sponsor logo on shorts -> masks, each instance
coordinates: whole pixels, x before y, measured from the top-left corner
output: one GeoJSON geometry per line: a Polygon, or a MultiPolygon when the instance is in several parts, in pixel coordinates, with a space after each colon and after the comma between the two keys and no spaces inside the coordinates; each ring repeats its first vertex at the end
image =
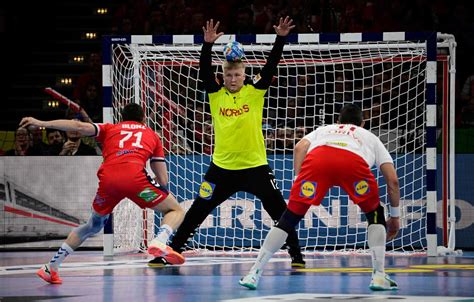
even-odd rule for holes
{"type": "Polygon", "coordinates": [[[155,200],[159,197],[161,197],[158,193],[149,188],[146,188],[137,195],[146,202],[151,202],[155,200]]]}
{"type": "Polygon", "coordinates": [[[204,199],[207,200],[211,199],[212,197],[215,186],[216,185],[206,181],[203,181],[200,187],[199,192],[199,196],[204,199]]]}
{"type": "Polygon", "coordinates": [[[119,156],[128,154],[137,152],[139,150],[137,149],[127,149],[125,150],[120,150],[116,152],[116,155],[119,156]]]}
{"type": "Polygon", "coordinates": [[[317,184],[316,182],[308,181],[304,181],[303,179],[300,189],[300,196],[303,197],[310,198],[314,198],[314,197],[316,193],[317,184]]]}
{"type": "Polygon", "coordinates": [[[368,182],[366,180],[363,180],[359,181],[354,184],[355,192],[357,196],[361,196],[369,192],[370,191],[368,182]]]}

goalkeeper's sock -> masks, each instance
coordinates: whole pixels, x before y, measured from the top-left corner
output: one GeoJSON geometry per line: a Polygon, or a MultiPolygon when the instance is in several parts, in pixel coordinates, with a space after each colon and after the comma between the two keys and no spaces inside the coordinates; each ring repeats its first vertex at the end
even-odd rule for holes
{"type": "Polygon", "coordinates": [[[64,242],[55,255],[50,261],[50,267],[54,268],[52,269],[56,271],[57,271],[59,267],[62,263],[65,258],[70,254],[72,254],[74,250],[66,243],[64,242]]]}
{"type": "Polygon", "coordinates": [[[163,224],[158,231],[158,233],[155,239],[162,243],[166,245],[169,239],[173,232],[173,230],[169,225],[165,224],[163,224]]]}
{"type": "Polygon", "coordinates": [[[261,248],[258,256],[255,263],[251,269],[251,272],[261,272],[263,268],[273,255],[276,252],[282,247],[288,235],[288,233],[277,227],[272,227],[265,240],[261,248]]]}
{"type": "Polygon", "coordinates": [[[384,226],[379,224],[373,224],[368,226],[368,243],[371,253],[372,261],[372,265],[375,272],[384,273],[385,253],[386,231],[384,226]]]}

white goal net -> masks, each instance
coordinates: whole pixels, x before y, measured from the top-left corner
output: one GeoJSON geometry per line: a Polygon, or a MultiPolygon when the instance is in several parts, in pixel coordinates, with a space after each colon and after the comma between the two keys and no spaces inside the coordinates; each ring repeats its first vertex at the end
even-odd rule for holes
{"type": "MultiPolygon", "coordinates": [[[[388,243],[388,248],[397,251],[424,251],[426,247],[427,190],[426,185],[426,103],[427,63],[426,44],[413,41],[380,42],[297,43],[286,44],[274,81],[266,95],[263,130],[266,141],[269,164],[273,169],[279,186],[287,201],[293,177],[292,164],[292,150],[299,139],[319,126],[336,122],[338,112],[344,103],[353,102],[364,108],[365,127],[380,137],[394,159],[401,188],[401,230],[396,239],[388,243]]],[[[213,131],[205,92],[199,80],[199,66],[200,44],[175,44],[170,45],[160,44],[127,44],[113,45],[111,74],[114,119],[119,120],[118,111],[125,103],[134,102],[141,104],[146,111],[148,125],[160,134],[164,144],[170,176],[169,188],[187,211],[193,202],[211,159],[213,144],[213,131]]],[[[254,196],[240,191],[213,211],[202,224],[188,243],[189,249],[213,251],[251,251],[259,248],[273,222],[254,196]]],[[[298,227],[299,242],[305,251],[363,250],[368,248],[366,242],[367,226],[364,215],[348,198],[344,192],[338,187],[331,189],[320,207],[312,207],[298,227]]],[[[146,214],[129,201],[121,203],[115,211],[114,247],[120,250],[143,250],[152,238],[161,218],[148,209],[146,214]]],[[[275,39],[266,37],[269,43],[244,43],[246,71],[247,75],[256,75],[263,66],[275,39]]],[[[213,48],[213,63],[218,79],[222,77],[223,44],[229,41],[229,37],[220,39],[213,48]]],[[[385,183],[378,170],[372,170],[379,182],[382,204],[388,203],[385,183]]]]}

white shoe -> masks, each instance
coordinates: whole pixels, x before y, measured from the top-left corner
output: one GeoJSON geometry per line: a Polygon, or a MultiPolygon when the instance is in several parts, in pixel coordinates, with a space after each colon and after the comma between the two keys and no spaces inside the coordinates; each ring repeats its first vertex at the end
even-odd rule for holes
{"type": "Polygon", "coordinates": [[[254,290],[257,288],[259,281],[260,278],[262,274],[262,272],[261,270],[257,270],[255,271],[251,271],[245,276],[240,279],[239,282],[240,285],[248,288],[254,290]]]}
{"type": "Polygon", "coordinates": [[[395,290],[399,289],[397,284],[394,280],[390,279],[388,275],[384,273],[381,273],[377,272],[372,274],[372,278],[371,282],[369,286],[370,289],[376,291],[391,290],[395,290]]]}

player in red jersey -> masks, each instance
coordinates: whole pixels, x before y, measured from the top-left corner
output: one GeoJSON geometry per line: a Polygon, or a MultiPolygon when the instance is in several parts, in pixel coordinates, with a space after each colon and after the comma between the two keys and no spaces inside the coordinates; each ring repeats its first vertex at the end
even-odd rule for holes
{"type": "Polygon", "coordinates": [[[113,209],[123,198],[128,198],[142,208],[151,208],[164,214],[161,226],[156,238],[151,241],[148,252],[156,257],[162,257],[174,264],[180,264],[184,263],[184,258],[165,244],[170,236],[182,222],[185,213],[173,195],[167,191],[168,173],[162,145],[160,139],[156,133],[145,125],[144,113],[138,104],[127,104],[121,112],[123,122],[116,124],[94,124],[71,120],[64,120],[42,121],[29,117],[23,118],[19,124],[23,127],[40,127],[51,128],[66,131],[77,131],[86,136],[96,136],[97,140],[103,144],[103,162],[97,173],[99,180],[99,186],[92,207],[92,213],[87,223],[72,230],[61,247],[49,263],[44,265],[36,274],[49,283],[59,284],[63,282],[58,274],[59,267],[64,259],[82,244],[87,238],[101,230],[113,209]],[[151,168],[156,177],[154,179],[147,174],[145,166],[149,159],[151,168]]]}

